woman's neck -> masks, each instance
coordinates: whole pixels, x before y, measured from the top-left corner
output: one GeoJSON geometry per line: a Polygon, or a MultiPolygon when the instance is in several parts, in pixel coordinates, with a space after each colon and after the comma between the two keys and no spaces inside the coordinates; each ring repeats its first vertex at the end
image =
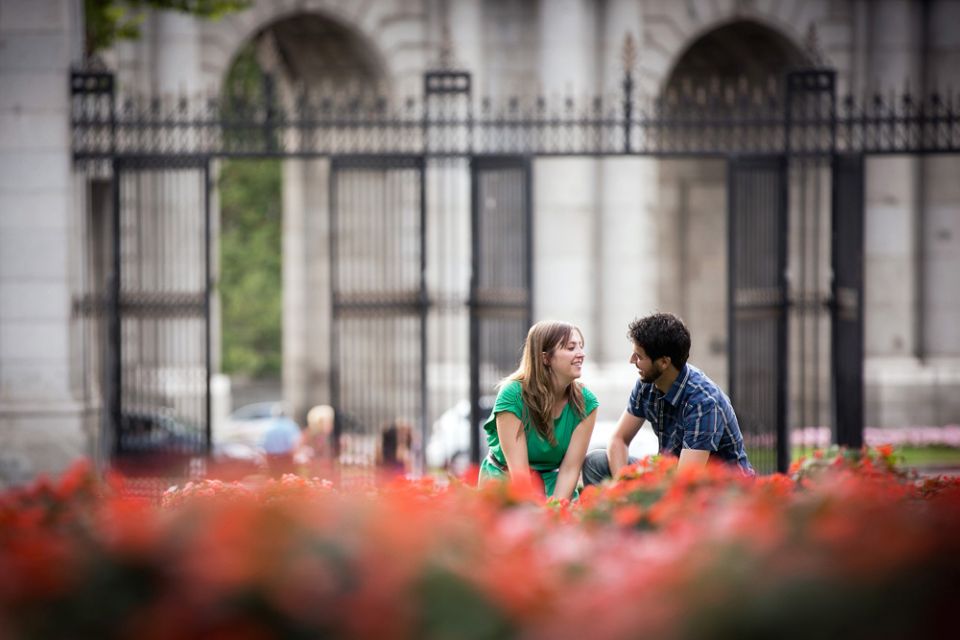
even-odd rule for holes
{"type": "Polygon", "coordinates": [[[555,402],[558,401],[566,397],[569,386],[572,382],[555,378],[553,381],[552,389],[555,402]]]}

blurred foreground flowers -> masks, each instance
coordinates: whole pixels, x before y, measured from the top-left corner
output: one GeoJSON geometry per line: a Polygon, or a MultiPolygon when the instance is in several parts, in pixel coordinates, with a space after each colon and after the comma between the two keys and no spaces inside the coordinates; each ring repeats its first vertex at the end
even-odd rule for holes
{"type": "Polygon", "coordinates": [[[721,466],[675,478],[675,461],[655,458],[640,462],[616,484],[584,490],[580,504],[544,504],[505,485],[478,490],[457,482],[441,487],[429,481],[399,481],[375,491],[340,492],[327,482],[289,476],[252,485],[208,480],[166,492],[160,506],[125,496],[121,482],[100,482],[86,465],[78,465],[58,480],[0,494],[0,638],[512,638],[865,638],[942,637],[956,634],[954,613],[960,589],[960,481],[945,477],[918,482],[897,471],[889,447],[875,450],[831,453],[795,464],[790,473],[751,480],[721,466]]]}

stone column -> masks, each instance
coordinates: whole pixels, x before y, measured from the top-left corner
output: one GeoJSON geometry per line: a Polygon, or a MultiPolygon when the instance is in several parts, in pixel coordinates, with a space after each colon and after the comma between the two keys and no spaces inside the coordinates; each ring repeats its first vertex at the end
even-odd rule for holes
{"type": "MultiPolygon", "coordinates": [[[[595,344],[599,338],[597,316],[597,251],[596,240],[598,229],[598,164],[595,159],[542,159],[535,162],[533,178],[534,184],[534,320],[553,318],[572,322],[582,327],[588,344],[595,344]]],[[[560,104],[567,95],[579,102],[595,92],[595,37],[593,4],[582,0],[557,0],[540,5],[540,75],[548,104],[560,104]]]]}
{"type": "MultiPolygon", "coordinates": [[[[654,311],[658,305],[658,271],[655,205],[657,190],[657,161],[650,158],[607,158],[600,161],[598,190],[599,194],[597,282],[598,334],[593,341],[595,355],[600,362],[618,364],[625,363],[631,348],[625,336],[627,325],[633,318],[654,311]]],[[[640,4],[625,0],[606,2],[598,73],[603,80],[601,89],[606,96],[621,98],[624,73],[623,53],[625,41],[631,37],[634,47],[640,47],[643,30],[640,4]]]]}
{"type": "Polygon", "coordinates": [[[80,3],[51,0],[14,2],[0,1],[0,486],[25,481],[39,472],[59,473],[74,459],[88,451],[82,428],[81,408],[72,395],[70,376],[71,275],[68,257],[71,253],[70,223],[74,188],[71,173],[70,99],[67,79],[71,63],[77,59],[80,3]]]}
{"type": "Polygon", "coordinates": [[[294,419],[302,419],[306,409],[307,373],[309,352],[306,328],[308,322],[306,287],[307,272],[306,211],[307,162],[302,160],[283,160],[282,224],[283,348],[283,369],[282,373],[284,401],[293,412],[294,419]]]}
{"type": "MultiPolygon", "coordinates": [[[[871,356],[910,357],[915,353],[916,253],[915,225],[917,196],[917,157],[896,156],[887,158],[869,158],[866,163],[865,278],[866,330],[866,351],[871,356]]],[[[886,94],[902,91],[910,78],[916,78],[919,51],[914,29],[904,27],[914,24],[915,15],[908,2],[875,2],[872,15],[869,77],[879,82],[870,89],[886,94]]]]}
{"type": "MultiPolygon", "coordinates": [[[[960,270],[960,166],[960,155],[929,155],[923,161],[923,202],[926,212],[922,241],[924,249],[924,313],[925,325],[923,346],[931,368],[935,393],[929,405],[931,413],[926,422],[933,425],[960,424],[960,289],[955,280],[960,270]]],[[[942,0],[932,3],[927,28],[928,44],[926,82],[928,92],[939,90],[943,95],[947,87],[960,87],[960,31],[956,27],[960,22],[960,3],[942,0]]]]}
{"type": "Polygon", "coordinates": [[[155,27],[153,31],[154,89],[156,94],[176,94],[192,96],[202,89],[202,80],[199,72],[200,50],[198,19],[190,15],[174,11],[161,11],[154,13],[155,27]]]}
{"type": "Polygon", "coordinates": [[[304,249],[305,268],[303,309],[305,314],[303,330],[306,339],[307,351],[305,359],[306,374],[303,380],[305,387],[303,394],[305,411],[317,404],[331,402],[331,323],[332,319],[331,296],[330,218],[329,183],[330,162],[326,159],[311,159],[303,162],[304,182],[304,249]]]}
{"type": "MultiPolygon", "coordinates": [[[[923,274],[918,269],[921,263],[923,216],[923,160],[915,156],[869,157],[866,162],[865,245],[865,345],[866,425],[905,426],[927,423],[928,416],[919,413],[928,406],[934,384],[925,365],[917,358],[924,346],[919,342],[925,310],[921,308],[923,274]]],[[[922,84],[922,14],[920,4],[897,0],[872,3],[868,23],[869,35],[867,88],[887,97],[898,96],[909,87],[916,93],[922,84]]]]}

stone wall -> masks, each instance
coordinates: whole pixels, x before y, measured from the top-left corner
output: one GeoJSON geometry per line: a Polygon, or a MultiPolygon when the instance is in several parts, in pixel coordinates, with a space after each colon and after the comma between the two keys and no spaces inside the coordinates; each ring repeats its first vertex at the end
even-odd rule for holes
{"type": "Polygon", "coordinates": [[[69,120],[69,68],[79,57],[79,2],[52,0],[4,0],[0,5],[0,486],[43,472],[57,472],[79,454],[87,451],[88,441],[81,427],[82,406],[74,400],[74,382],[71,378],[71,297],[77,256],[73,242],[74,224],[72,206],[77,193],[71,167],[69,120]]]}

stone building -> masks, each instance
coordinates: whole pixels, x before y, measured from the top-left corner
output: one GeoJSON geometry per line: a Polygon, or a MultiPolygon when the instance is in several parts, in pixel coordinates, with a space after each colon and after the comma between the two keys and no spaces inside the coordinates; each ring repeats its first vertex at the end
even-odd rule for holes
{"type": "MultiPolygon", "coordinates": [[[[614,92],[623,77],[623,45],[629,36],[636,44],[636,80],[640,93],[653,97],[721,77],[774,78],[791,68],[824,64],[836,70],[839,94],[928,93],[960,85],[960,3],[950,0],[394,0],[255,0],[250,8],[212,22],[165,11],[149,13],[138,41],[120,43],[102,56],[121,92],[150,95],[217,95],[236,53],[252,40],[262,63],[288,86],[353,84],[398,96],[421,94],[424,73],[443,61],[471,72],[474,100],[540,95],[556,100],[614,92]]],[[[78,327],[76,305],[91,258],[91,216],[106,204],[89,178],[72,165],[70,71],[83,67],[83,3],[78,0],[0,0],[0,483],[60,469],[77,455],[96,452],[101,399],[89,390],[90,337],[78,327]]],[[[691,359],[723,385],[727,383],[727,165],[718,158],[617,157],[539,157],[532,159],[533,317],[569,319],[583,328],[592,365],[585,376],[601,397],[604,419],[616,419],[633,379],[623,332],[629,319],[658,309],[676,311],[688,321],[695,339],[691,359]]],[[[960,156],[884,153],[866,158],[864,287],[866,424],[880,426],[960,424],[960,180],[960,156]]],[[[299,411],[330,398],[330,279],[327,240],[329,160],[284,159],[284,395],[299,411]]],[[[791,389],[804,392],[805,415],[791,414],[791,427],[828,424],[830,408],[828,330],[816,313],[791,328],[791,389]]],[[[448,384],[430,414],[465,396],[465,316],[450,317],[446,360],[430,363],[448,384]]],[[[830,288],[830,272],[791,258],[788,280],[810,280],[813,292],[830,288]]],[[[797,255],[824,244],[824,226],[800,229],[794,216],[790,236],[797,255]]],[[[453,250],[447,258],[460,279],[469,277],[469,260],[453,250]]],[[[450,246],[468,247],[464,228],[451,231],[450,246]]],[[[812,204],[794,201],[792,211],[812,204]]]]}

